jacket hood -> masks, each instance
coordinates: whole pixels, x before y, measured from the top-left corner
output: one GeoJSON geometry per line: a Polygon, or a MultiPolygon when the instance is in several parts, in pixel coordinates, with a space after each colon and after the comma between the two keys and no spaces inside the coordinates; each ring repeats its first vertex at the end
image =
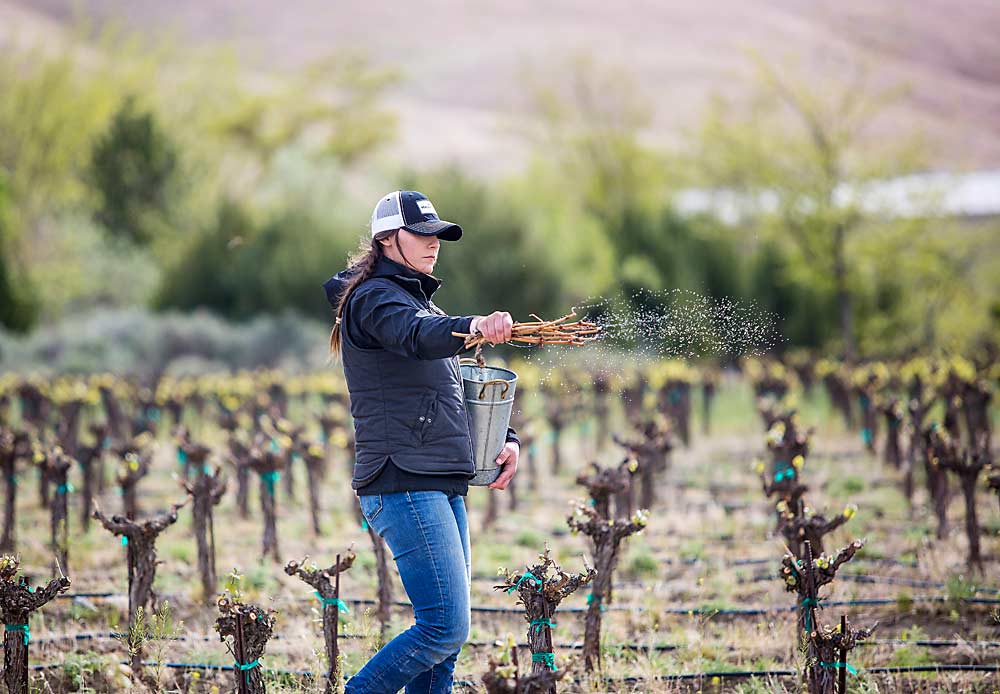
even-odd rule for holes
{"type": "MultiPolygon", "coordinates": [[[[377,262],[372,277],[389,277],[405,288],[412,292],[416,292],[422,290],[428,301],[442,284],[440,279],[415,270],[383,256],[377,262]]],[[[346,289],[348,283],[355,272],[349,268],[334,275],[323,284],[327,298],[332,307],[336,309],[340,299],[346,289]]]]}
{"type": "Polygon", "coordinates": [[[336,311],[340,298],[346,289],[347,284],[353,273],[350,269],[345,269],[327,280],[323,285],[329,303],[336,311]]]}

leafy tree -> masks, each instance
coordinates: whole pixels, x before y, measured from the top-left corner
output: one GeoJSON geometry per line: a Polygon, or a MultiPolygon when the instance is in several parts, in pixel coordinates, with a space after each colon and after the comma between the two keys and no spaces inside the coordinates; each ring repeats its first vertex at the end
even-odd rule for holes
{"type": "Polygon", "coordinates": [[[0,56],[0,177],[5,181],[6,208],[0,256],[6,281],[17,298],[3,301],[4,323],[25,330],[40,318],[55,315],[50,294],[70,294],[65,277],[52,270],[67,261],[62,255],[66,249],[78,247],[76,221],[88,202],[89,191],[84,178],[93,140],[106,126],[126,90],[141,90],[154,81],[147,79],[152,60],[134,44],[125,44],[113,30],[65,36],[59,45],[17,42],[5,46],[0,56]],[[115,60],[103,59],[114,51],[115,60]],[[58,281],[58,292],[51,291],[58,281]]]}
{"type": "MultiPolygon", "coordinates": [[[[578,57],[557,71],[563,78],[556,84],[535,84],[528,95],[540,126],[531,135],[538,152],[525,186],[541,189],[537,205],[579,210],[597,230],[599,242],[593,243],[594,255],[605,254],[605,259],[586,258],[574,268],[591,282],[590,291],[605,292],[614,313],[632,312],[660,315],[679,309],[676,302],[696,300],[691,294],[682,298],[671,290],[686,289],[708,298],[740,296],[744,291],[744,265],[731,233],[709,218],[690,219],[677,214],[669,204],[669,190],[683,178],[669,156],[646,145],[645,137],[653,112],[628,71],[598,64],[591,57],[578,57]],[[611,281],[603,285],[601,263],[607,263],[611,281]]],[[[569,232],[556,227],[551,251],[565,258],[590,241],[570,227],[569,232]]],[[[649,338],[667,340],[668,335],[649,338]]]]}
{"type": "Polygon", "coordinates": [[[484,314],[494,310],[507,310],[518,320],[531,320],[528,314],[535,313],[546,318],[558,317],[568,310],[570,299],[563,280],[572,270],[563,266],[558,257],[548,252],[544,239],[532,233],[521,210],[504,192],[468,177],[452,166],[428,173],[403,175],[403,185],[426,193],[443,217],[463,226],[463,238],[457,243],[444,242],[435,273],[443,282],[438,301],[452,315],[484,314]]]}
{"type": "Polygon", "coordinates": [[[579,204],[608,229],[619,227],[623,221],[638,211],[656,210],[661,206],[668,168],[664,156],[645,145],[642,139],[652,120],[652,109],[628,69],[600,63],[588,55],[576,55],[553,71],[561,76],[558,82],[539,82],[531,78],[526,79],[529,108],[537,118],[537,127],[525,133],[537,148],[539,159],[560,170],[566,200],[579,204]]]}
{"type": "Polygon", "coordinates": [[[228,103],[219,105],[219,111],[206,123],[209,134],[219,136],[235,145],[238,151],[249,152],[265,169],[280,149],[307,139],[310,150],[319,156],[333,158],[340,163],[350,165],[394,137],[396,117],[381,104],[385,89],[399,78],[394,71],[375,68],[362,58],[345,54],[330,57],[316,62],[272,87],[252,91],[235,89],[228,103]]]}
{"type": "Polygon", "coordinates": [[[795,79],[760,61],[758,88],[748,109],[738,109],[718,98],[709,108],[701,132],[695,159],[710,184],[743,192],[746,210],[762,229],[771,231],[793,251],[793,271],[831,284],[836,296],[844,355],[851,360],[856,354],[856,260],[849,241],[867,221],[880,215],[861,199],[865,184],[891,174],[897,175],[913,169],[917,162],[917,150],[911,137],[873,141],[868,132],[876,118],[898,96],[896,91],[876,93],[868,86],[863,72],[849,84],[837,85],[824,80],[795,79]]]}
{"type": "Polygon", "coordinates": [[[221,316],[235,317],[240,300],[240,288],[231,269],[243,245],[256,234],[256,225],[245,208],[234,201],[224,200],[219,206],[215,222],[193,240],[174,265],[167,268],[153,304],[156,309],[168,309],[191,310],[198,307],[209,307],[221,316]]]}
{"type": "Polygon", "coordinates": [[[550,238],[550,249],[564,260],[564,264],[589,281],[588,292],[619,291],[630,298],[638,288],[653,290],[674,286],[679,280],[693,286],[698,280],[676,261],[668,246],[680,236],[687,238],[690,232],[683,220],[663,211],[666,188],[665,157],[644,145],[641,139],[653,113],[627,70],[597,63],[591,56],[574,56],[558,69],[559,82],[539,83],[527,78],[529,107],[536,116],[537,127],[525,133],[537,151],[522,185],[521,195],[532,209],[546,210],[539,225],[550,238]]]}
{"type": "Polygon", "coordinates": [[[278,314],[289,309],[320,320],[331,315],[321,285],[329,275],[343,267],[345,255],[358,238],[354,235],[342,233],[297,210],[279,212],[261,223],[241,202],[226,200],[220,204],[216,220],[192,240],[176,262],[165,270],[161,285],[153,302],[154,308],[188,310],[207,308],[218,314],[232,319],[245,320],[261,314],[278,314]]]}
{"type": "Polygon", "coordinates": [[[152,111],[138,109],[135,98],[131,96],[124,100],[105,133],[95,141],[91,154],[89,174],[98,198],[95,218],[113,237],[123,239],[137,245],[146,245],[170,214],[171,189],[175,183],[178,164],[178,152],[172,141],[159,125],[152,111]]]}
{"type": "MultiPolygon", "coordinates": [[[[118,104],[122,88],[142,81],[146,65],[126,51],[118,57],[131,68],[118,70],[117,63],[92,61],[84,68],[79,58],[77,41],[66,41],[62,52],[53,53],[50,46],[37,45],[25,48],[7,46],[0,54],[0,126],[0,172],[6,177],[11,205],[9,237],[14,245],[13,251],[22,262],[30,261],[25,250],[33,243],[43,221],[82,201],[87,191],[81,177],[89,158],[92,139],[102,130],[118,104]]],[[[101,39],[97,45],[107,47],[107,40],[101,39]]]]}
{"type": "Polygon", "coordinates": [[[0,324],[13,332],[27,332],[37,321],[38,307],[30,280],[24,276],[24,272],[18,272],[9,252],[8,225],[8,202],[4,178],[0,174],[0,324]]]}
{"type": "Polygon", "coordinates": [[[830,287],[824,284],[797,279],[795,273],[790,271],[791,262],[788,256],[774,240],[769,239],[762,242],[751,259],[747,293],[763,308],[777,314],[779,330],[792,345],[819,349],[835,337],[836,315],[836,303],[830,287]]]}
{"type": "Polygon", "coordinates": [[[862,345],[873,351],[899,353],[915,349],[928,350],[942,347],[953,352],[970,350],[981,344],[1000,344],[1000,330],[991,315],[991,305],[1000,295],[1000,247],[995,242],[1000,227],[995,220],[972,222],[929,217],[906,224],[868,224],[857,244],[857,253],[870,260],[864,267],[864,285],[872,288],[862,307],[867,313],[862,345]]]}

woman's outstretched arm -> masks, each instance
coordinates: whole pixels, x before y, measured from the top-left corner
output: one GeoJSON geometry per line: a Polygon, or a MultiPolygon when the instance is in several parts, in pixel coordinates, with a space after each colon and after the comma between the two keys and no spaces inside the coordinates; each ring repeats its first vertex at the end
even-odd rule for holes
{"type": "Polygon", "coordinates": [[[428,360],[452,357],[464,350],[464,339],[452,336],[452,332],[468,333],[473,316],[456,317],[439,315],[425,309],[418,309],[395,296],[391,290],[376,287],[365,291],[359,291],[351,300],[351,323],[385,349],[405,357],[428,360]]]}

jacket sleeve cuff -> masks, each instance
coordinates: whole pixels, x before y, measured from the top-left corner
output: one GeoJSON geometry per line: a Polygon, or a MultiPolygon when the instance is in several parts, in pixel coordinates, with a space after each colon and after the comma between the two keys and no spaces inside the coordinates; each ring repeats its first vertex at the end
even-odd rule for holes
{"type": "Polygon", "coordinates": [[[511,443],[509,442],[517,443],[520,447],[520,440],[514,428],[512,427],[508,427],[505,443],[511,443]]]}

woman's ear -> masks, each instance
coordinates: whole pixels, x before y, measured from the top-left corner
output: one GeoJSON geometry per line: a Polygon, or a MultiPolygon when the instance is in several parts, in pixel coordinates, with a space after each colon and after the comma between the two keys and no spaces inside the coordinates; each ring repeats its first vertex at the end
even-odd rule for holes
{"type": "Polygon", "coordinates": [[[389,234],[385,238],[377,239],[383,248],[390,248],[395,242],[397,235],[398,237],[399,229],[394,232],[389,234]]]}

